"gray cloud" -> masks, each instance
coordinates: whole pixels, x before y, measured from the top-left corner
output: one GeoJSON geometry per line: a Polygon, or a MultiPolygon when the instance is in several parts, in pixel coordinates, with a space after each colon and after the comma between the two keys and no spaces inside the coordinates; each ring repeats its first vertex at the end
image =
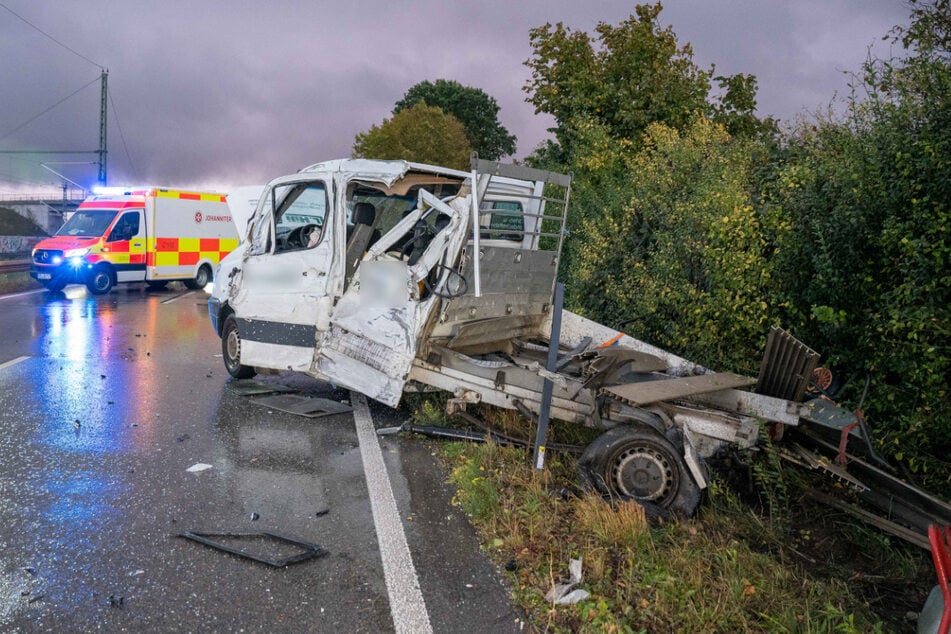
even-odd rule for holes
{"type": "MultiPolygon", "coordinates": [[[[501,122],[519,137],[519,157],[543,140],[552,119],[534,114],[521,89],[528,78],[529,28],[558,20],[575,29],[591,30],[598,21],[616,23],[633,12],[633,3],[612,1],[582,3],[569,0],[455,3],[433,0],[396,3],[365,0],[308,3],[277,0],[266,4],[217,0],[164,2],[83,0],[55,4],[5,0],[4,4],[73,49],[107,67],[116,112],[110,111],[109,168],[111,182],[143,182],[182,186],[260,182],[320,160],[349,155],[355,134],[384,119],[408,87],[424,79],[448,78],[481,88],[499,100],[501,122]],[[116,125],[116,113],[132,160],[127,159],[116,125]]],[[[725,74],[744,72],[758,76],[760,112],[787,120],[804,111],[813,111],[847,89],[846,70],[858,70],[869,45],[886,54],[879,38],[907,18],[907,7],[899,1],[725,1],[717,2],[670,2],[660,17],[673,26],[681,42],[691,42],[697,63],[725,74]]],[[[1,136],[97,76],[97,68],[54,44],[0,7],[0,132],[1,136]]],[[[0,149],[95,149],[98,142],[99,91],[96,83],[30,125],[0,141],[0,149]]],[[[0,180],[55,183],[57,179],[37,166],[37,161],[94,160],[92,156],[62,157],[0,157],[0,180]]],[[[62,165],[60,170],[83,183],[95,180],[95,167],[62,165]]]]}

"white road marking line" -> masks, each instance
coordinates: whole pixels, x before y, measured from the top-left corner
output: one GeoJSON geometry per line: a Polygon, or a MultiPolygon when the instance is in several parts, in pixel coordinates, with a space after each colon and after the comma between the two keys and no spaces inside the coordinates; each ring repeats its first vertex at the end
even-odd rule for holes
{"type": "Polygon", "coordinates": [[[30,356],[21,356],[0,364],[0,370],[2,370],[27,360],[31,358],[30,356]]]}
{"type": "Polygon", "coordinates": [[[394,627],[398,634],[432,633],[432,628],[388,476],[379,442],[375,432],[365,395],[351,391],[351,402],[379,546],[394,627]]]}
{"type": "Polygon", "coordinates": [[[46,289],[39,289],[35,290],[17,293],[2,295],[0,295],[0,300],[9,299],[19,297],[46,292],[46,289]]]}
{"type": "Polygon", "coordinates": [[[161,300],[161,304],[165,304],[170,303],[187,296],[194,294],[195,291],[190,291],[165,300],[161,300]]]}

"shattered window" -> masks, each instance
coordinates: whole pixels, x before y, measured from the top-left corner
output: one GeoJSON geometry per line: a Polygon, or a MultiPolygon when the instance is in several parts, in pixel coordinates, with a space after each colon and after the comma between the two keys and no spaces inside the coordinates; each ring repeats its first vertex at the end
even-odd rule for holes
{"type": "Polygon", "coordinates": [[[275,228],[277,252],[299,249],[310,248],[317,245],[322,239],[324,221],[327,215],[328,199],[325,186],[322,182],[306,182],[283,185],[274,188],[272,198],[277,204],[277,208],[275,228]]]}

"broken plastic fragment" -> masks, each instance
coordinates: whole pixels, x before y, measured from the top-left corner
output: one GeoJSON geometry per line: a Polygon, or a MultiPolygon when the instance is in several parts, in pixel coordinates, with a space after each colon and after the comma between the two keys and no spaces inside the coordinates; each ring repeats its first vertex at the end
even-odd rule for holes
{"type": "Polygon", "coordinates": [[[197,463],[186,469],[187,472],[194,473],[200,472],[212,468],[212,465],[203,463],[197,463]]]}
{"type": "Polygon", "coordinates": [[[570,580],[568,582],[556,583],[546,595],[546,600],[554,604],[570,604],[578,602],[591,595],[586,591],[582,590],[571,591],[574,586],[580,583],[582,575],[582,558],[579,558],[570,560],[569,567],[570,580]]]}
{"type": "Polygon", "coordinates": [[[556,600],[554,604],[565,605],[576,604],[590,596],[589,592],[583,589],[576,589],[556,600]]]}

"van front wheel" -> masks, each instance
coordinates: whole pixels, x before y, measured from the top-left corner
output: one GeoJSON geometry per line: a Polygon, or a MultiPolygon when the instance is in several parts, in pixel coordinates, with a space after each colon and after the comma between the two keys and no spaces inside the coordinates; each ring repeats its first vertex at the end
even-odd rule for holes
{"type": "Polygon", "coordinates": [[[229,315],[225,321],[222,330],[222,354],[225,366],[229,374],[236,379],[246,379],[253,376],[257,373],[253,367],[242,365],[240,360],[241,340],[238,330],[237,322],[234,315],[229,315]]]}

